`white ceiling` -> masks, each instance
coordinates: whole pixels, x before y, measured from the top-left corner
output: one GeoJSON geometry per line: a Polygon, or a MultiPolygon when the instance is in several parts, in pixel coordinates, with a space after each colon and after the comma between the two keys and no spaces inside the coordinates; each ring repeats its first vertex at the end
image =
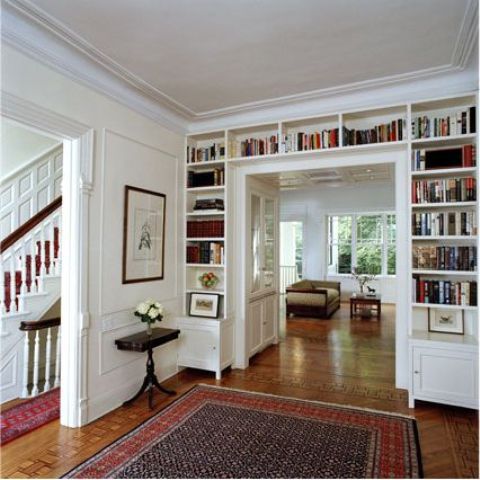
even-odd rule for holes
{"type": "MultiPolygon", "coordinates": [[[[167,100],[186,113],[198,115],[235,106],[282,97],[298,96],[313,91],[389,78],[402,78],[416,72],[431,72],[452,64],[462,42],[466,41],[464,16],[472,0],[187,0],[32,0],[34,4],[71,31],[75,43],[102,60],[115,73],[167,100]]],[[[17,0],[25,4],[29,0],[17,0]]]]}
{"type": "Polygon", "coordinates": [[[297,190],[299,189],[345,187],[356,185],[381,184],[391,184],[393,189],[394,183],[394,169],[393,164],[388,163],[386,164],[379,164],[334,168],[266,174],[255,175],[255,177],[282,190],[297,190]]]}

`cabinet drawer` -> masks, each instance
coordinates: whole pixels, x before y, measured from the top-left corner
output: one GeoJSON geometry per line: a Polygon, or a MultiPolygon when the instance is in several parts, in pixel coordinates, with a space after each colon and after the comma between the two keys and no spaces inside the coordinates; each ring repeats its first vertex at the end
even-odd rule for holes
{"type": "Polygon", "coordinates": [[[478,398],[478,385],[477,381],[478,361],[475,352],[458,352],[451,350],[438,348],[414,347],[413,352],[413,371],[414,379],[413,384],[415,397],[433,401],[437,400],[442,402],[463,405],[474,405],[478,398]]]}

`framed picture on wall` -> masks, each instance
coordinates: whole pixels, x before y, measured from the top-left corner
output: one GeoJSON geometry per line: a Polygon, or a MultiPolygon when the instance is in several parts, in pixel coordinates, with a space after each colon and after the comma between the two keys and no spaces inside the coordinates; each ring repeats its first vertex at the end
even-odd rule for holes
{"type": "Polygon", "coordinates": [[[435,332],[457,334],[464,335],[464,321],[463,310],[432,309],[428,308],[428,328],[430,332],[435,332]]]}
{"type": "Polygon", "coordinates": [[[192,293],[190,297],[189,316],[197,316],[209,318],[218,318],[219,314],[220,299],[220,295],[214,294],[192,293]]]}
{"type": "Polygon", "coordinates": [[[160,280],[164,278],[165,221],[166,213],[166,195],[161,193],[126,185],[125,189],[123,239],[123,257],[122,280],[123,284],[160,280]]]}

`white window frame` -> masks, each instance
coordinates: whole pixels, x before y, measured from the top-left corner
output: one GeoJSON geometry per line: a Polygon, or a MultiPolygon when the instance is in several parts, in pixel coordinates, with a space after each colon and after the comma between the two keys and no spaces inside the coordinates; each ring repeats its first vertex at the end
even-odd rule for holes
{"type": "MultiPolygon", "coordinates": [[[[330,248],[331,244],[329,234],[330,217],[344,217],[348,216],[352,218],[351,226],[352,230],[351,235],[351,264],[352,269],[356,267],[357,263],[357,218],[361,216],[382,216],[382,240],[381,249],[382,259],[381,263],[382,267],[381,273],[376,277],[395,277],[397,274],[388,274],[388,251],[389,241],[387,229],[388,223],[387,218],[390,214],[396,217],[396,212],[390,210],[388,211],[380,211],[358,212],[353,213],[349,212],[333,212],[326,215],[326,253],[327,263],[326,268],[328,276],[350,276],[350,274],[344,273],[329,273],[330,262],[330,248]]],[[[338,245],[338,241],[334,244],[338,245]]]]}

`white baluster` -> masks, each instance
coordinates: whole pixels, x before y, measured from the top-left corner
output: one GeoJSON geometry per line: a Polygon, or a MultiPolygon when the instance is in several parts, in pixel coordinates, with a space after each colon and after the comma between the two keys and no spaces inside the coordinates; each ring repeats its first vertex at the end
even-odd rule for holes
{"type": "Polygon", "coordinates": [[[61,275],[61,248],[62,226],[62,215],[60,210],[58,217],[57,228],[58,226],[58,247],[57,256],[55,264],[56,269],[55,274],[57,275],[61,275]]]}
{"type": "Polygon", "coordinates": [[[3,267],[3,262],[0,261],[0,315],[2,316],[6,313],[5,296],[5,275],[3,267]]]}
{"type": "Polygon", "coordinates": [[[55,370],[54,388],[55,387],[59,387],[60,385],[60,372],[61,350],[61,326],[59,326],[57,331],[56,346],[55,370]]]}
{"type": "Polygon", "coordinates": [[[50,382],[50,374],[51,352],[51,347],[52,341],[51,328],[48,328],[47,332],[46,345],[46,354],[45,375],[44,392],[48,391],[51,387],[50,382]]]}
{"type": "Polygon", "coordinates": [[[32,234],[30,238],[30,245],[31,267],[31,280],[30,293],[37,293],[38,290],[36,282],[36,252],[35,235],[32,231],[32,234]]]}
{"type": "Polygon", "coordinates": [[[11,252],[10,263],[10,303],[9,308],[10,308],[9,312],[12,313],[16,312],[16,304],[15,300],[16,298],[16,265],[13,248],[11,252]]]}
{"type": "Polygon", "coordinates": [[[29,332],[25,331],[24,347],[23,362],[24,360],[23,367],[23,374],[22,389],[21,398],[26,398],[29,396],[28,387],[28,382],[29,360],[29,332]]]}
{"type": "Polygon", "coordinates": [[[52,218],[49,224],[49,257],[50,261],[49,265],[49,269],[48,271],[49,275],[54,275],[55,271],[54,270],[54,219],[52,218]]]}
{"type": "Polygon", "coordinates": [[[39,393],[38,385],[39,371],[39,359],[40,343],[40,339],[39,330],[37,330],[35,336],[34,349],[34,353],[33,376],[33,386],[31,396],[37,396],[39,393]]]}
{"type": "Polygon", "coordinates": [[[40,268],[40,276],[42,276],[46,275],[46,262],[45,241],[45,224],[41,224],[40,235],[40,261],[41,259],[40,268]]]}

